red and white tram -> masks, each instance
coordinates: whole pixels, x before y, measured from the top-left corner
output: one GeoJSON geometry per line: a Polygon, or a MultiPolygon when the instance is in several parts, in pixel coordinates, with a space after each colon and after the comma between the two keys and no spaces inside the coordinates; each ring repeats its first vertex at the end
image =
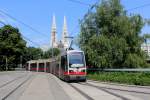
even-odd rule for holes
{"type": "Polygon", "coordinates": [[[86,66],[84,52],[79,50],[68,50],[63,52],[62,52],[60,56],[56,59],[51,62],[52,66],[51,64],[51,71],[49,71],[53,74],[54,74],[60,78],[66,81],[76,80],[81,81],[86,81],[86,66]]]}

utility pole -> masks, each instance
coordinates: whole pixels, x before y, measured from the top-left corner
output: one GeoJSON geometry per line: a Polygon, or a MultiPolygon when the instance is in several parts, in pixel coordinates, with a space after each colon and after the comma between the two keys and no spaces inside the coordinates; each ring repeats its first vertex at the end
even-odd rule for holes
{"type": "Polygon", "coordinates": [[[7,56],[5,57],[6,63],[6,72],[8,69],[8,61],[7,56]]]}
{"type": "Polygon", "coordinates": [[[148,37],[144,36],[144,40],[146,47],[148,57],[149,55],[149,50],[147,40],[147,38],[148,37]]]}
{"type": "Polygon", "coordinates": [[[20,68],[22,68],[22,56],[20,56],[20,68]]]}
{"type": "Polygon", "coordinates": [[[53,40],[52,42],[52,59],[54,55],[53,44],[53,40]]]}

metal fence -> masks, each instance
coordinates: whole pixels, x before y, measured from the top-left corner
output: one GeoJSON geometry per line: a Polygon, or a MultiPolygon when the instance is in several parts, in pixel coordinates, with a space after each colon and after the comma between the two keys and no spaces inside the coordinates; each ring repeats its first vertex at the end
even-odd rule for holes
{"type": "Polygon", "coordinates": [[[113,72],[150,72],[150,68],[142,68],[130,69],[132,68],[128,69],[102,69],[104,70],[97,68],[89,68],[88,71],[100,71],[113,72]]]}

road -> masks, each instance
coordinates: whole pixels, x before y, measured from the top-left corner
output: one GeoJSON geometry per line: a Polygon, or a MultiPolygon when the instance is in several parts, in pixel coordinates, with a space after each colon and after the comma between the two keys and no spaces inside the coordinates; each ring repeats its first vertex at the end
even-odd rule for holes
{"type": "Polygon", "coordinates": [[[146,86],[145,87],[135,86],[131,86],[115,84],[105,83],[94,81],[89,80],[86,82],[78,82],[67,83],[59,79],[53,75],[49,73],[35,72],[16,71],[14,72],[0,72],[0,100],[149,100],[150,96],[150,87],[146,86]]]}

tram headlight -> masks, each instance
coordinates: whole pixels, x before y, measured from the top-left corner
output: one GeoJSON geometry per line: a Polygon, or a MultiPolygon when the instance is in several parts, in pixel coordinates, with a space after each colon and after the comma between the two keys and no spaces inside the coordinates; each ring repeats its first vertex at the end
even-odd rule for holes
{"type": "Polygon", "coordinates": [[[69,73],[74,72],[73,70],[69,70],[69,73]]]}
{"type": "Polygon", "coordinates": [[[82,70],[80,71],[82,72],[86,72],[86,70],[84,69],[82,70]]]}

